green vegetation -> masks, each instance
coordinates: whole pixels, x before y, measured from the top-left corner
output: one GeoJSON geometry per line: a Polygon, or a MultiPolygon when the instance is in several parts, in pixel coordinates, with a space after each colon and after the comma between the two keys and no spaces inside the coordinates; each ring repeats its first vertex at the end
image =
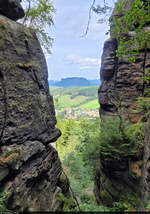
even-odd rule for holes
{"type": "Polygon", "coordinates": [[[114,202],[113,206],[112,211],[117,212],[135,212],[137,210],[140,203],[139,197],[135,195],[128,194],[126,195],[121,196],[120,201],[118,202],[114,202]]]}
{"type": "Polygon", "coordinates": [[[6,192],[2,192],[1,194],[0,192],[0,212],[8,212],[7,208],[5,206],[4,201],[6,196],[6,192]]]}
{"type": "MultiPolygon", "coordinates": [[[[95,172],[99,166],[100,157],[101,158],[106,161],[127,159],[129,162],[135,158],[139,160],[143,156],[144,133],[146,121],[139,118],[139,122],[135,124],[131,124],[123,119],[123,111],[121,107],[119,107],[121,104],[119,99],[115,103],[118,108],[116,117],[105,120],[101,128],[99,118],[78,117],[78,120],[70,119],[60,119],[58,113],[58,127],[61,131],[62,135],[57,142],[57,149],[64,169],[69,179],[70,184],[74,194],[78,201],[80,207],[72,205],[70,198],[59,196],[64,202],[64,211],[87,211],[129,211],[137,209],[139,197],[131,194],[131,192],[127,190],[125,194],[120,199],[120,200],[114,203],[112,198],[105,189],[100,193],[104,200],[106,199],[108,203],[106,205],[110,207],[102,206],[98,206],[96,203],[93,191],[94,185],[94,178],[95,172]]],[[[97,99],[97,87],[68,88],[52,87],[50,92],[54,95],[55,105],[61,112],[62,107],[72,107],[77,106],[82,108],[83,112],[85,108],[97,108],[99,107],[97,99]]],[[[147,112],[149,106],[147,102],[142,100],[139,98],[136,112],[147,112]]]]}
{"type": "Polygon", "coordinates": [[[131,4],[129,9],[125,11],[124,10],[126,3],[127,2],[123,1],[116,3],[115,9],[116,13],[123,15],[119,17],[117,16],[112,16],[110,20],[110,21],[112,25],[113,26],[111,30],[112,36],[118,40],[119,42],[119,46],[117,51],[117,55],[120,59],[123,55],[127,57],[125,58],[130,61],[134,61],[136,60],[136,56],[138,55],[140,50],[144,48],[145,52],[146,52],[149,43],[150,31],[144,30],[145,25],[150,22],[150,15],[149,17],[150,11],[150,2],[148,1],[138,0],[134,0],[131,4]]]}
{"type": "MultiPolygon", "coordinates": [[[[81,211],[127,211],[136,210],[139,202],[139,198],[135,195],[131,195],[131,193],[126,193],[122,196],[118,202],[113,203],[112,197],[109,200],[110,207],[102,206],[98,206],[96,203],[93,191],[94,183],[94,177],[95,171],[99,166],[100,156],[103,155],[103,159],[108,160],[121,159],[125,158],[129,159],[135,158],[139,158],[143,153],[144,133],[145,123],[141,122],[134,124],[129,124],[123,120],[120,128],[120,119],[118,118],[109,119],[104,122],[102,127],[100,131],[100,122],[98,118],[91,120],[85,120],[81,117],[79,121],[73,120],[60,120],[58,117],[58,126],[62,132],[62,136],[58,139],[57,144],[57,149],[62,162],[66,173],[69,179],[71,187],[79,203],[81,211]]],[[[108,199],[110,196],[105,189],[101,193],[104,200],[106,198],[108,203],[108,199]]],[[[78,206],[70,208],[64,208],[65,211],[78,211],[78,206]]],[[[67,204],[69,199],[64,199],[67,204]]]]}
{"type": "MultiPolygon", "coordinates": [[[[97,163],[99,159],[99,122],[100,124],[99,118],[91,120],[85,120],[81,118],[80,121],[66,120],[62,121],[58,119],[58,126],[61,130],[63,134],[57,141],[57,149],[62,162],[63,166],[66,171],[70,181],[70,184],[72,188],[74,193],[78,200],[80,205],[80,209],[83,211],[108,211],[108,208],[99,206],[97,206],[93,195],[93,182],[94,168],[97,163]]],[[[69,211],[78,211],[78,207],[76,207],[69,211]]]]}
{"type": "Polygon", "coordinates": [[[144,137],[145,123],[140,122],[135,124],[130,124],[124,121],[124,119],[120,124],[120,119],[118,118],[110,118],[105,121],[103,125],[101,134],[100,139],[100,151],[104,158],[107,159],[117,159],[130,158],[137,155],[142,153],[143,152],[144,144],[144,137]]]}
{"type": "Polygon", "coordinates": [[[80,105],[80,107],[84,109],[84,108],[87,109],[85,108],[94,109],[98,109],[99,107],[98,100],[96,99],[91,101],[90,101],[84,104],[80,105]]]}
{"type": "Polygon", "coordinates": [[[54,100],[57,107],[62,108],[74,106],[79,106],[87,100],[88,99],[84,96],[77,96],[73,98],[73,97],[69,95],[66,95],[62,96],[58,97],[60,98],[55,98],[54,100]]]}
{"type": "Polygon", "coordinates": [[[46,26],[51,27],[52,24],[53,26],[53,20],[52,15],[55,11],[55,10],[52,4],[51,0],[24,0],[27,4],[28,2],[28,8],[26,8],[26,13],[25,17],[23,21],[23,24],[33,29],[36,33],[41,44],[48,53],[51,53],[52,38],[49,36],[46,30],[46,26]]]}
{"type": "MultiPolygon", "coordinates": [[[[117,39],[119,42],[118,50],[116,52],[118,57],[120,58],[123,56],[129,61],[135,61],[138,54],[141,49],[145,49],[145,54],[147,53],[147,49],[149,46],[150,31],[143,28],[150,22],[150,3],[149,1],[137,0],[132,1],[134,2],[126,1],[123,0],[118,2],[115,5],[115,14],[117,14],[120,16],[111,16],[110,20],[109,21],[111,25],[111,36],[117,39]],[[128,8],[126,11],[124,8],[128,8]],[[129,8],[128,7],[130,4],[129,8]]],[[[98,5],[97,7],[93,7],[94,12],[95,12],[101,16],[105,17],[111,13],[113,5],[111,5],[111,3],[106,0],[107,1],[104,1],[103,5],[98,5]]],[[[103,22],[107,19],[103,18],[102,18],[103,22]]]]}
{"type": "Polygon", "coordinates": [[[50,89],[51,93],[54,97],[54,99],[55,107],[59,109],[67,107],[79,107],[85,108],[98,109],[99,107],[97,95],[98,86],[94,86],[92,87],[77,87],[69,88],[51,87],[50,89]]]}

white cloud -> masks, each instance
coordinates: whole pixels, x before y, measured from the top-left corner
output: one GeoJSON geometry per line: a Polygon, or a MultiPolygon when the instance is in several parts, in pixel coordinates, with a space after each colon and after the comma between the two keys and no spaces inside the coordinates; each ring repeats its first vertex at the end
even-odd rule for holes
{"type": "Polygon", "coordinates": [[[100,59],[94,58],[87,58],[89,57],[85,58],[81,58],[80,56],[76,56],[73,55],[66,57],[65,61],[69,64],[75,64],[79,65],[81,70],[83,70],[83,68],[88,68],[88,70],[90,66],[91,68],[99,66],[101,62],[100,59]]]}
{"type": "Polygon", "coordinates": [[[92,70],[96,67],[94,66],[80,66],[79,69],[82,70],[92,70]]]}

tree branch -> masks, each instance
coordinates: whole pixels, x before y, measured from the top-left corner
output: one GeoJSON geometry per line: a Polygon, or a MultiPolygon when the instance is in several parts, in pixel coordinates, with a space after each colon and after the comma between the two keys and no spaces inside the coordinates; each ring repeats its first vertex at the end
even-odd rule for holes
{"type": "Polygon", "coordinates": [[[89,16],[86,30],[85,33],[80,37],[85,37],[87,34],[89,30],[90,20],[91,22],[91,16],[92,10],[94,6],[96,0],[93,0],[93,2],[90,8],[89,12],[89,16]]]}
{"type": "Polygon", "coordinates": [[[29,4],[28,9],[25,16],[23,21],[23,25],[24,25],[27,19],[31,6],[31,2],[32,1],[28,0],[29,4]]]}

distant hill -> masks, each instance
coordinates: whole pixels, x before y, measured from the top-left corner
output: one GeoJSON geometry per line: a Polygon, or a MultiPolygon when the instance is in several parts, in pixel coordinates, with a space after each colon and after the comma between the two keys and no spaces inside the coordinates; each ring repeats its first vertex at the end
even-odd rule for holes
{"type": "Polygon", "coordinates": [[[67,88],[68,87],[78,87],[93,86],[99,86],[100,84],[100,80],[88,80],[85,78],[75,77],[71,77],[69,78],[64,78],[60,80],[62,81],[56,81],[50,80],[49,83],[50,86],[55,86],[67,88]]]}

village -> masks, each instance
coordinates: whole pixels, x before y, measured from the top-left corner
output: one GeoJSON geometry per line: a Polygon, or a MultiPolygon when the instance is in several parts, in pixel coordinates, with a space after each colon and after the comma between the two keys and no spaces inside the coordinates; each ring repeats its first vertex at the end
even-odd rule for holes
{"type": "Polygon", "coordinates": [[[59,115],[60,118],[65,119],[69,119],[76,120],[82,117],[84,117],[90,119],[91,117],[91,119],[95,118],[99,116],[99,110],[97,109],[83,108],[79,107],[81,108],[75,107],[66,107],[68,108],[56,109],[56,115],[59,115]]]}

